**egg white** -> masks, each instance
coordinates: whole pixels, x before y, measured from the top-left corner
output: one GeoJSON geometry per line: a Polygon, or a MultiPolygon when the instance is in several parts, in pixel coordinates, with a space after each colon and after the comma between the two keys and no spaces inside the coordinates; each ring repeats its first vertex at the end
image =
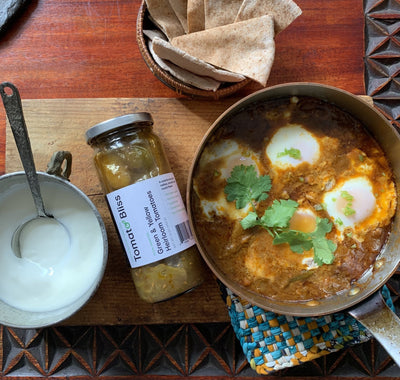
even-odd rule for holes
{"type": "MultiPolygon", "coordinates": [[[[200,168],[209,165],[215,165],[219,177],[225,180],[229,178],[234,167],[240,165],[249,166],[254,165],[258,175],[260,173],[260,161],[259,156],[248,148],[241,145],[235,141],[231,140],[224,140],[206,147],[203,152],[199,164],[200,168]]],[[[250,205],[242,209],[236,209],[236,202],[228,202],[223,187],[219,193],[217,199],[213,198],[212,200],[206,199],[202,195],[200,203],[203,213],[208,219],[212,219],[214,215],[227,217],[232,220],[243,219],[251,209],[250,205]]],[[[194,189],[198,194],[196,182],[194,180],[194,189]]]]}
{"type": "Polygon", "coordinates": [[[279,129],[273,136],[267,147],[265,152],[271,163],[271,166],[276,169],[289,169],[297,166],[305,162],[312,164],[316,163],[320,156],[320,148],[319,143],[316,137],[300,125],[289,125],[279,129]],[[285,154],[285,152],[294,148],[300,152],[300,157],[297,158],[293,157],[289,154],[285,154]]]}
{"type": "Polygon", "coordinates": [[[343,231],[350,227],[354,232],[359,232],[363,222],[373,215],[376,209],[376,197],[375,197],[372,184],[368,177],[361,176],[348,179],[324,195],[323,200],[326,210],[332,219],[336,227],[339,231],[343,231]],[[349,201],[349,195],[352,198],[349,201]]]}

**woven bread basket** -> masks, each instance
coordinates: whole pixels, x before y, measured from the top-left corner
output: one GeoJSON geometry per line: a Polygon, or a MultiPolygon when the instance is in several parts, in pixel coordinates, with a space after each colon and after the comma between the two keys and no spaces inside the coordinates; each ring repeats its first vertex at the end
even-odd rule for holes
{"type": "Polygon", "coordinates": [[[222,83],[220,88],[215,91],[209,91],[196,88],[177,79],[164,70],[155,62],[148,49],[146,39],[143,33],[143,29],[150,29],[155,27],[150,20],[145,1],[143,0],[139,10],[136,29],[138,46],[145,62],[152,72],[160,81],[179,94],[196,98],[206,98],[215,100],[229,96],[233,94],[251,82],[251,79],[246,79],[240,82],[234,83],[222,83]]]}

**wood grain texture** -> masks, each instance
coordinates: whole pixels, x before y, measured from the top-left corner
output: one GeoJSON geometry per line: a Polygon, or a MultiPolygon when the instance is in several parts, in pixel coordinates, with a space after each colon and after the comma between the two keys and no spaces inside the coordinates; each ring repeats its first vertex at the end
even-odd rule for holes
{"type": "MultiPolygon", "coordinates": [[[[155,78],[142,59],[136,41],[136,20],[141,0],[32,0],[24,12],[0,38],[1,81],[12,81],[18,88],[23,99],[80,98],[106,98],[110,97],[143,98],[177,97],[176,93],[155,78]]],[[[268,85],[297,81],[309,81],[338,86],[356,94],[364,94],[363,69],[363,14],[362,3],[358,0],[339,0],[333,1],[297,0],[304,13],[293,24],[276,38],[276,55],[268,85]]],[[[0,124],[0,174],[4,172],[4,124],[0,124]]],[[[242,97],[260,88],[256,84],[250,84],[236,94],[242,97]]],[[[4,112],[0,106],[0,117],[4,112]]]]}
{"type": "MultiPolygon", "coordinates": [[[[183,192],[189,163],[184,157],[194,153],[194,147],[187,142],[200,141],[202,135],[219,113],[230,104],[234,102],[233,98],[220,103],[183,99],[155,78],[143,61],[136,43],[135,27],[140,1],[136,0],[32,0],[25,11],[0,39],[1,80],[13,82],[18,88],[23,99],[28,126],[32,134],[35,156],[42,171],[53,150],[70,148],[74,156],[72,182],[92,196],[98,206],[106,214],[98,182],[91,164],[91,150],[84,142],[84,131],[93,124],[126,111],[157,108],[156,125],[167,150],[181,189],[183,192]],[[192,116],[181,124],[177,122],[180,114],[188,112],[192,116]],[[158,102],[160,98],[172,98],[167,107],[158,102]],[[98,102],[91,101],[81,102],[81,98],[101,98],[98,102]],[[78,98],[67,102],[58,102],[56,98],[78,98]],[[36,133],[34,125],[39,120],[40,128],[36,133]],[[120,98],[109,102],[103,98],[120,98]],[[122,98],[141,99],[134,102],[122,98]],[[82,115],[90,116],[82,123],[82,115]],[[43,98],[43,102],[28,101],[43,98]],[[195,136],[188,134],[189,129],[195,136]]],[[[337,86],[357,94],[363,94],[363,5],[357,0],[338,0],[334,2],[316,2],[312,0],[298,0],[303,13],[295,22],[276,38],[276,57],[268,85],[294,81],[313,81],[337,86]]],[[[150,313],[136,298],[121,248],[112,249],[105,287],[100,288],[92,302],[70,323],[141,323],[150,315],[154,316],[153,321],[173,322],[177,316],[163,312],[164,305],[153,306],[150,313]],[[118,307],[112,296],[106,292],[107,282],[128,299],[122,310],[112,311],[118,307]],[[132,317],[131,310],[142,310],[142,314],[132,317]]],[[[187,308],[187,301],[196,302],[197,297],[213,298],[223,306],[215,286],[210,290],[208,281],[203,287],[172,302],[182,322],[194,320],[208,321],[211,313],[215,321],[227,320],[225,310],[213,311],[212,307],[202,315],[187,308]]],[[[0,174],[6,170],[5,155],[5,112],[0,106],[0,174]]],[[[259,89],[251,84],[236,94],[241,97],[259,89]]],[[[14,170],[17,159],[10,156],[7,162],[7,171],[14,170]]]]}
{"type": "MultiPolygon", "coordinates": [[[[37,170],[45,171],[51,155],[58,150],[69,150],[73,156],[71,182],[78,187],[90,197],[99,211],[105,223],[109,240],[109,258],[104,278],[99,289],[92,300],[79,312],[63,324],[81,325],[90,324],[133,324],[225,322],[230,320],[216,281],[210,271],[206,269],[206,279],[200,287],[189,293],[168,302],[151,305],[140,300],[136,293],[131,279],[127,260],[121,246],[107,207],[93,163],[93,151],[85,142],[85,131],[96,123],[127,113],[145,111],[151,113],[155,122],[154,131],[160,136],[182,195],[185,199],[187,179],[191,164],[197,149],[205,133],[221,113],[238,99],[232,98],[210,103],[188,99],[148,98],[102,99],[58,99],[28,100],[22,101],[37,170]]],[[[6,161],[6,173],[23,170],[10,128],[7,128],[6,161]]],[[[371,98],[364,97],[368,102],[371,98]]]]}
{"type": "MultiPolygon", "coordinates": [[[[2,77],[15,83],[19,88],[24,98],[146,97],[174,97],[175,93],[154,78],[142,59],[136,43],[135,27],[140,0],[49,0],[43,1],[31,0],[31,4],[8,32],[0,39],[0,57],[2,68],[2,77]]],[[[338,86],[358,94],[364,93],[363,78],[363,16],[362,3],[358,0],[342,0],[317,2],[313,0],[297,0],[304,13],[293,24],[276,38],[277,52],[269,84],[296,81],[314,81],[338,86]]],[[[251,92],[257,86],[249,86],[243,93],[251,92]]]]}
{"type": "MultiPolygon", "coordinates": [[[[90,197],[98,209],[105,223],[109,239],[109,258],[105,275],[101,285],[94,297],[80,312],[62,324],[140,324],[188,322],[225,322],[229,320],[228,314],[217,284],[210,271],[206,270],[206,279],[200,287],[189,293],[168,302],[151,305],[140,300],[136,294],[126,258],[119,241],[108,210],[93,163],[93,150],[85,143],[85,133],[88,128],[97,123],[122,114],[143,111],[150,112],[155,120],[154,130],[161,138],[183,197],[185,197],[186,181],[191,163],[198,145],[212,123],[235,99],[229,99],[209,104],[204,102],[185,99],[124,99],[69,99],[27,100],[23,101],[23,107],[37,169],[45,172],[50,156],[57,150],[70,150],[73,156],[72,172],[70,180],[90,197]]],[[[7,128],[6,171],[11,172],[23,170],[10,128],[7,128]]]]}

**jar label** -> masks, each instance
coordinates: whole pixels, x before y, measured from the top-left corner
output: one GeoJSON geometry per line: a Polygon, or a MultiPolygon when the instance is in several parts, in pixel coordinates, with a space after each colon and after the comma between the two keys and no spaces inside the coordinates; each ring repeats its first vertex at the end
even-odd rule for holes
{"type": "Polygon", "coordinates": [[[132,268],[140,267],[176,254],[190,247],[195,244],[182,198],[173,173],[168,173],[135,183],[107,194],[107,200],[120,236],[132,268]]]}

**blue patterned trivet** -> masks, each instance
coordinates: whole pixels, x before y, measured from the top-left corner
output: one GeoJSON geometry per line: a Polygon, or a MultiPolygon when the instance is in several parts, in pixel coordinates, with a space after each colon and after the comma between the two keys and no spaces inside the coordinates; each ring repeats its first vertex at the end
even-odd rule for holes
{"type": "MultiPolygon", "coordinates": [[[[359,322],[346,313],[338,313],[317,317],[297,317],[281,315],[264,310],[251,304],[232,293],[228,288],[225,294],[232,325],[236,335],[239,340],[245,355],[252,368],[258,373],[265,374],[288,367],[292,367],[342,349],[349,346],[368,341],[373,336],[359,322]]],[[[394,311],[394,306],[388,289],[385,285],[382,289],[382,293],[389,307],[394,311]]]]}

